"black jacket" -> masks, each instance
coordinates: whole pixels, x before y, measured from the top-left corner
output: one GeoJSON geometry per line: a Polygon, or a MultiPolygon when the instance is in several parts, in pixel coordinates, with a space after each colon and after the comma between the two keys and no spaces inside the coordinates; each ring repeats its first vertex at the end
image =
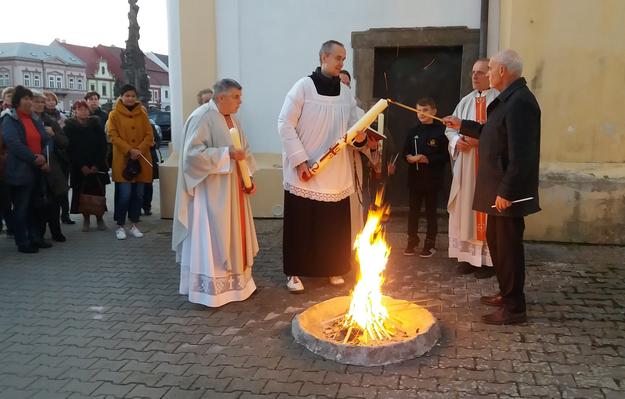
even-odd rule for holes
{"type": "Polygon", "coordinates": [[[69,139],[69,154],[71,161],[71,165],[70,180],[72,188],[77,189],[82,187],[84,176],[81,171],[82,166],[90,167],[95,166],[100,173],[96,174],[102,185],[109,184],[110,180],[107,172],[108,168],[106,164],[106,149],[107,143],[98,118],[91,116],[85,125],[80,124],[76,119],[72,118],[68,119],[64,127],[64,131],[69,139]]]}
{"type": "Polygon", "coordinates": [[[484,126],[472,121],[462,120],[460,133],[472,137],[479,138],[479,159],[477,179],[473,205],[473,209],[490,215],[520,217],[540,211],[538,195],[539,173],[541,114],[540,108],[534,96],[529,89],[524,78],[520,78],[507,87],[487,108],[488,119],[484,126]],[[529,201],[513,204],[501,213],[492,207],[497,195],[510,201],[530,197],[534,198],[529,201]]]}
{"type": "Polygon", "coordinates": [[[432,189],[437,190],[442,182],[444,167],[449,160],[448,149],[448,141],[445,135],[445,126],[435,121],[433,124],[424,124],[418,123],[409,130],[403,147],[402,156],[404,160],[407,155],[416,155],[416,153],[424,155],[428,158],[428,163],[412,164],[408,163],[408,184],[412,187],[421,187],[425,192],[432,189]]]}

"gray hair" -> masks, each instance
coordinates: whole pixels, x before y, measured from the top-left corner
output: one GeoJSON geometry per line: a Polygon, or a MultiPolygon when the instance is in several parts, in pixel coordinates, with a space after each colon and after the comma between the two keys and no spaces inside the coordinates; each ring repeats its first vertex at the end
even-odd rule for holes
{"type": "Polygon", "coordinates": [[[523,62],[519,54],[515,51],[511,49],[504,49],[499,52],[492,57],[493,60],[502,65],[506,67],[509,72],[514,75],[520,77],[522,74],[523,66],[523,62]]]}
{"type": "Polygon", "coordinates": [[[236,81],[232,79],[224,78],[215,83],[214,88],[213,86],[214,97],[218,97],[217,96],[232,89],[236,89],[241,90],[242,86],[236,81]]]}
{"type": "Polygon", "coordinates": [[[335,40],[329,40],[325,42],[324,42],[321,47],[319,51],[319,59],[321,64],[321,59],[323,54],[330,54],[334,45],[336,45],[344,48],[344,46],[342,43],[335,40]]]}
{"type": "Polygon", "coordinates": [[[42,91],[35,89],[31,89],[32,93],[33,93],[32,97],[35,98],[46,98],[42,91]]]}

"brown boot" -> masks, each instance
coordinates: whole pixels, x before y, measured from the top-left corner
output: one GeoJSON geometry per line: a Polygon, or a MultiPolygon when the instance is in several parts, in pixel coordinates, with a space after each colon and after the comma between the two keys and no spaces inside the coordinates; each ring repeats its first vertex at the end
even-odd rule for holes
{"type": "Polygon", "coordinates": [[[503,302],[502,297],[499,293],[493,296],[483,296],[480,298],[480,302],[485,305],[499,307],[503,306],[503,302]]]}

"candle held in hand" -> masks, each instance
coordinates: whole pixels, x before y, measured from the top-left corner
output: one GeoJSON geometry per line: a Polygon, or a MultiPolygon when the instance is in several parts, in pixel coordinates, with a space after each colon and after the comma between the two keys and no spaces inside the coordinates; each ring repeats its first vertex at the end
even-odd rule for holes
{"type": "MultiPolygon", "coordinates": [[[[249,172],[249,169],[246,160],[238,160],[237,162],[244,186],[248,190],[252,188],[252,184],[249,172]]],[[[229,130],[232,139],[233,145],[235,150],[243,150],[239,133],[238,128],[234,127],[229,130]]]]}

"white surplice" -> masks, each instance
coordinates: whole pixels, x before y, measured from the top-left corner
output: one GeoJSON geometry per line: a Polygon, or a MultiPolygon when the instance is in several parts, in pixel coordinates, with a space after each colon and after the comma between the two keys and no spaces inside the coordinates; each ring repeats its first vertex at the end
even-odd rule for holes
{"type": "MultiPolygon", "coordinates": [[[[241,179],[236,162],[230,158],[229,151],[232,141],[225,117],[219,112],[215,103],[211,101],[196,109],[189,117],[185,125],[179,165],[172,247],[176,254],[176,260],[180,265],[180,294],[188,295],[189,301],[212,307],[222,306],[228,302],[246,300],[257,288],[252,278],[253,260],[259,249],[248,195],[241,192],[241,179]]],[[[232,115],[232,123],[238,128],[245,151],[250,174],[255,171],[255,162],[242,129],[237,120],[232,115]]]]}
{"type": "MultiPolygon", "coordinates": [[[[447,128],[446,135],[449,141],[449,149],[452,160],[452,168],[453,176],[448,203],[449,221],[449,258],[456,258],[461,262],[467,262],[474,266],[480,267],[484,265],[492,267],[492,260],[486,242],[476,238],[477,224],[476,212],[472,209],[477,170],[476,166],[478,153],[474,147],[469,152],[461,152],[456,149],[456,144],[461,135],[455,130],[447,128]]],[[[486,97],[486,108],[500,93],[494,89],[488,89],[480,93],[476,89],[461,100],[452,114],[461,119],[476,120],[476,97],[486,97]]]]}

